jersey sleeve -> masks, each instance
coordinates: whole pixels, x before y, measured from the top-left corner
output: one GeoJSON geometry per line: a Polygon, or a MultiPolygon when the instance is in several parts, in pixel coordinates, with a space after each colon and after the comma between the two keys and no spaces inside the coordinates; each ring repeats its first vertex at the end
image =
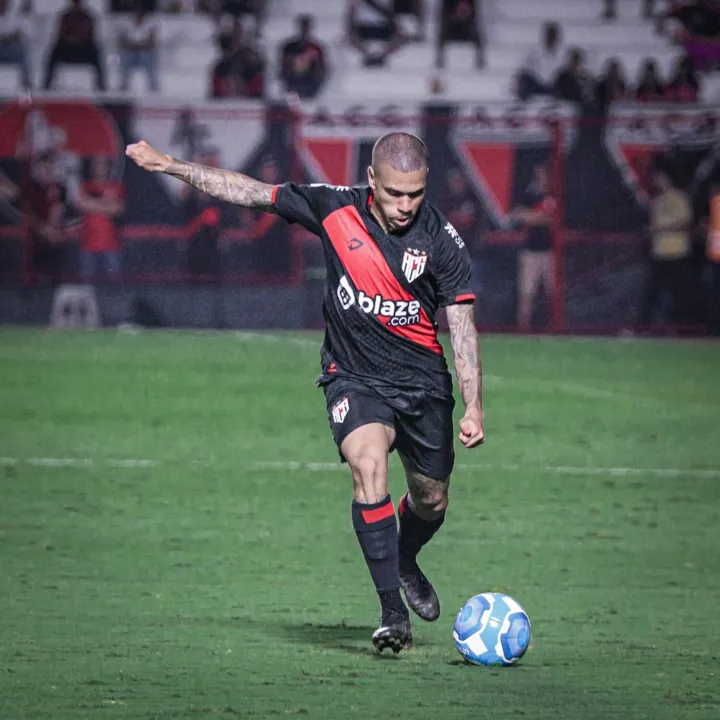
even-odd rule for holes
{"type": "Polygon", "coordinates": [[[437,248],[438,257],[435,272],[440,308],[453,304],[474,301],[476,296],[472,286],[472,265],[469,251],[456,229],[449,221],[446,221],[440,232],[437,248]]]}
{"type": "Polygon", "coordinates": [[[324,219],[339,206],[338,196],[341,190],[332,186],[326,185],[300,185],[293,183],[285,183],[274,188],[272,196],[273,206],[278,215],[289,222],[300,224],[312,233],[320,234],[324,219]]]}

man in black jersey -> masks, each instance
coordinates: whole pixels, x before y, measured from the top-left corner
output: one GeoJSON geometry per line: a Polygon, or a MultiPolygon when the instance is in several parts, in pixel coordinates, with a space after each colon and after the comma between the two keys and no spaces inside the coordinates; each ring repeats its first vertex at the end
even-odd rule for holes
{"type": "Polygon", "coordinates": [[[424,198],[428,168],[428,151],[421,139],[407,133],[390,133],[376,141],[365,189],[320,185],[268,185],[238,173],[177,161],[142,142],[128,146],[126,154],[146,170],[168,173],[221,200],[272,213],[301,224],[322,239],[327,265],[327,289],[324,305],[326,328],[318,384],[325,391],[330,425],[342,459],[349,464],[353,480],[352,523],[381,602],[382,619],[371,640],[379,651],[389,647],[396,652],[413,644],[408,609],[399,591],[403,588],[408,606],[424,620],[435,621],[441,610],[436,592],[417,564],[417,554],[442,526],[448,502],[448,484],[454,461],[452,379],[437,335],[436,312],[446,307],[456,373],[465,408],[458,438],[469,449],[484,442],[481,362],[473,314],[469,253],[453,225],[424,198]],[[399,502],[399,531],[387,481],[388,454],[396,448],[405,468],[408,491],[399,502]]]}

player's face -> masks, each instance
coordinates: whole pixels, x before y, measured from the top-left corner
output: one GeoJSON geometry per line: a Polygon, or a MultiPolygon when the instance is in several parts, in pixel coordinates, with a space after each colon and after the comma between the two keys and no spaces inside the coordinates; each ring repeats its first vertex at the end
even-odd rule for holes
{"type": "Polygon", "coordinates": [[[385,163],[375,171],[372,167],[368,168],[368,180],[373,193],[373,208],[379,217],[387,232],[401,234],[411,225],[421,206],[425,192],[428,169],[405,173],[396,170],[385,163]]]}

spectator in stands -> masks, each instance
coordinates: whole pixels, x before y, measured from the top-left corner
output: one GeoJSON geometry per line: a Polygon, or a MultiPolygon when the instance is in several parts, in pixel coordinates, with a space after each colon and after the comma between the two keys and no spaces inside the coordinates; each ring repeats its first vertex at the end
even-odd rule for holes
{"type": "Polygon", "coordinates": [[[350,43],[362,56],[365,67],[375,67],[384,65],[388,58],[406,42],[399,30],[393,12],[393,0],[349,0],[346,21],[346,31],[350,43]]]}
{"type": "Polygon", "coordinates": [[[62,226],[66,208],[66,189],[57,181],[54,163],[55,157],[51,151],[35,157],[29,168],[30,180],[23,188],[22,199],[29,231],[27,236],[30,264],[29,272],[33,279],[48,279],[54,283],[59,283],[65,268],[67,249],[63,239],[62,226]]]}
{"type": "Polygon", "coordinates": [[[156,19],[146,11],[141,0],[135,0],[133,16],[129,20],[120,30],[118,43],[120,55],[121,77],[121,90],[125,93],[128,89],[131,72],[137,68],[143,69],[147,75],[150,91],[158,92],[157,67],[157,49],[159,29],[156,19]]]}
{"type": "Polygon", "coordinates": [[[517,78],[517,96],[523,101],[535,95],[552,95],[557,75],[563,64],[563,56],[561,34],[561,28],[557,23],[549,22],[543,25],[541,33],[541,46],[530,52],[517,78]]]}
{"type": "Polygon", "coordinates": [[[483,207],[469,186],[461,170],[457,168],[450,168],[447,173],[444,191],[439,204],[443,212],[462,237],[469,238],[479,229],[487,228],[489,224],[483,207]]]}
{"type": "Polygon", "coordinates": [[[585,52],[576,46],[568,50],[567,61],[558,74],[554,86],[554,95],[559,99],[583,105],[592,104],[593,96],[593,79],[585,65],[585,52]]]}
{"type": "Polygon", "coordinates": [[[639,102],[645,103],[662,101],[664,97],[665,89],[660,77],[656,62],[652,59],[648,59],[641,68],[640,77],[635,94],[635,99],[639,102]]]}
{"type": "Polygon", "coordinates": [[[264,84],[265,62],[259,52],[245,41],[242,31],[242,22],[238,21],[236,25],[237,31],[232,35],[223,34],[219,36],[218,41],[221,52],[221,57],[214,67],[211,76],[211,97],[234,97],[261,98],[264,93],[264,84]]]}
{"type": "Polygon", "coordinates": [[[265,62],[257,49],[251,45],[245,43],[241,36],[236,42],[234,48],[233,61],[238,82],[237,93],[238,97],[253,98],[262,98],[264,94],[265,62]]]}
{"type": "Polygon", "coordinates": [[[532,327],[533,304],[535,297],[541,285],[549,298],[552,294],[554,286],[554,260],[552,250],[552,230],[557,205],[551,194],[550,172],[546,166],[537,166],[534,171],[534,180],[524,204],[511,212],[510,219],[513,223],[519,223],[525,230],[525,244],[519,255],[518,282],[518,304],[517,317],[518,329],[525,332],[532,327]]]}
{"type": "Polygon", "coordinates": [[[92,15],[83,7],[83,0],[70,0],[70,6],[62,15],[59,23],[57,37],[48,60],[44,84],[44,89],[48,90],[52,86],[55,70],[58,63],[92,65],[96,72],[96,89],[102,91],[106,88],[104,63],[95,36],[95,25],[92,15]]]}
{"type": "Polygon", "coordinates": [[[233,60],[234,55],[232,38],[228,36],[221,36],[218,41],[221,53],[220,57],[211,70],[210,87],[210,97],[216,99],[234,97],[238,95],[239,80],[236,76],[236,71],[233,60]]]}
{"type": "Polygon", "coordinates": [[[673,75],[668,84],[665,90],[665,100],[669,102],[684,103],[693,103],[697,102],[699,91],[699,81],[691,60],[686,56],[678,59],[673,75]]]}
{"type": "Polygon", "coordinates": [[[393,11],[394,16],[399,23],[403,26],[408,25],[407,29],[403,27],[401,31],[403,35],[415,41],[424,41],[426,33],[426,4],[425,0],[394,0],[393,11]]]}
{"type": "Polygon", "coordinates": [[[605,71],[599,80],[596,85],[596,96],[599,108],[601,113],[605,111],[611,104],[629,98],[628,87],[625,77],[625,74],[620,62],[617,58],[611,58],[607,63],[605,71]]]}
{"type": "MultiPolygon", "coordinates": [[[[187,270],[194,280],[200,280],[212,283],[220,280],[223,272],[221,241],[221,202],[193,187],[188,186],[183,188],[184,200],[183,205],[187,224],[186,229],[188,242],[187,253],[187,270]]],[[[220,168],[219,154],[216,148],[206,147],[193,158],[193,162],[214,168],[220,168]]]]}
{"type": "Polygon", "coordinates": [[[80,186],[76,204],[83,213],[83,219],[80,238],[80,263],[81,277],[85,283],[90,283],[102,274],[108,279],[115,280],[119,279],[121,267],[120,246],[116,218],[122,212],[124,205],[124,189],[121,183],[111,181],[110,174],[111,161],[108,157],[98,155],[91,159],[91,178],[80,186]]]}
{"type": "Polygon", "coordinates": [[[677,2],[661,18],[663,28],[670,27],[665,21],[672,19],[680,23],[685,31],[687,37],[700,38],[720,38],[720,8],[715,0],[695,0],[687,2],[677,2]]]}
{"type": "Polygon", "coordinates": [[[662,321],[681,322],[685,320],[691,286],[690,259],[691,251],[692,211],[690,199],[687,193],[675,187],[668,171],[659,161],[653,169],[652,176],[654,195],[651,201],[649,232],[650,245],[649,274],[646,295],[640,323],[646,327],[658,320],[662,321]],[[664,312],[666,298],[672,305],[672,310],[668,317],[664,312]]]}
{"type": "Polygon", "coordinates": [[[239,19],[244,20],[248,17],[252,17],[254,22],[254,33],[256,37],[260,36],[265,21],[267,0],[199,0],[197,7],[199,11],[211,14],[222,28],[232,25],[239,19]]]}
{"type": "Polygon", "coordinates": [[[302,15],[297,18],[298,30],[297,36],[288,40],[282,47],[280,62],[281,76],[287,91],[296,93],[302,98],[310,98],[315,97],[325,80],[327,73],[324,49],[318,41],[311,39],[313,18],[308,15],[302,15]]]}
{"type": "Polygon", "coordinates": [[[20,73],[20,79],[23,87],[27,90],[32,88],[30,57],[21,19],[16,11],[10,8],[10,0],[0,0],[0,64],[16,64],[20,73]]]}
{"type": "MultiPolygon", "coordinates": [[[[613,21],[617,19],[617,0],[603,0],[604,4],[604,9],[603,18],[607,21],[613,21]]],[[[645,19],[651,19],[654,17],[655,5],[655,0],[643,0],[642,9],[642,14],[645,19]]]]}
{"type": "Polygon", "coordinates": [[[484,67],[484,46],[483,39],[480,29],[480,19],[476,10],[475,0],[443,0],[439,12],[439,29],[436,58],[436,68],[443,68],[445,64],[445,47],[448,42],[460,42],[473,44],[476,49],[476,66],[479,70],[484,67]]]}
{"type": "Polygon", "coordinates": [[[670,11],[664,15],[660,22],[661,31],[679,44],[683,45],[694,65],[699,71],[710,70],[720,66],[720,4],[715,0],[695,0],[695,2],[678,3],[672,7],[670,11]],[[673,21],[680,26],[680,31],[675,30],[669,21],[673,21]]]}

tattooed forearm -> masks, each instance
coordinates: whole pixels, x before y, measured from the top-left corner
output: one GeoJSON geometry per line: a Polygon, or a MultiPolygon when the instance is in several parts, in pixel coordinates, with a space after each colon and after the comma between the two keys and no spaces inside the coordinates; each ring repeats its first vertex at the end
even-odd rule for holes
{"type": "Polygon", "coordinates": [[[454,355],[454,360],[456,375],[466,409],[474,407],[482,411],[482,364],[477,333],[474,322],[473,306],[469,304],[456,304],[447,307],[447,315],[454,355]]]}
{"type": "Polygon", "coordinates": [[[173,160],[165,172],[184,181],[205,193],[226,202],[235,204],[245,207],[273,213],[272,200],[273,186],[253,179],[242,174],[183,161],[173,160]]]}

